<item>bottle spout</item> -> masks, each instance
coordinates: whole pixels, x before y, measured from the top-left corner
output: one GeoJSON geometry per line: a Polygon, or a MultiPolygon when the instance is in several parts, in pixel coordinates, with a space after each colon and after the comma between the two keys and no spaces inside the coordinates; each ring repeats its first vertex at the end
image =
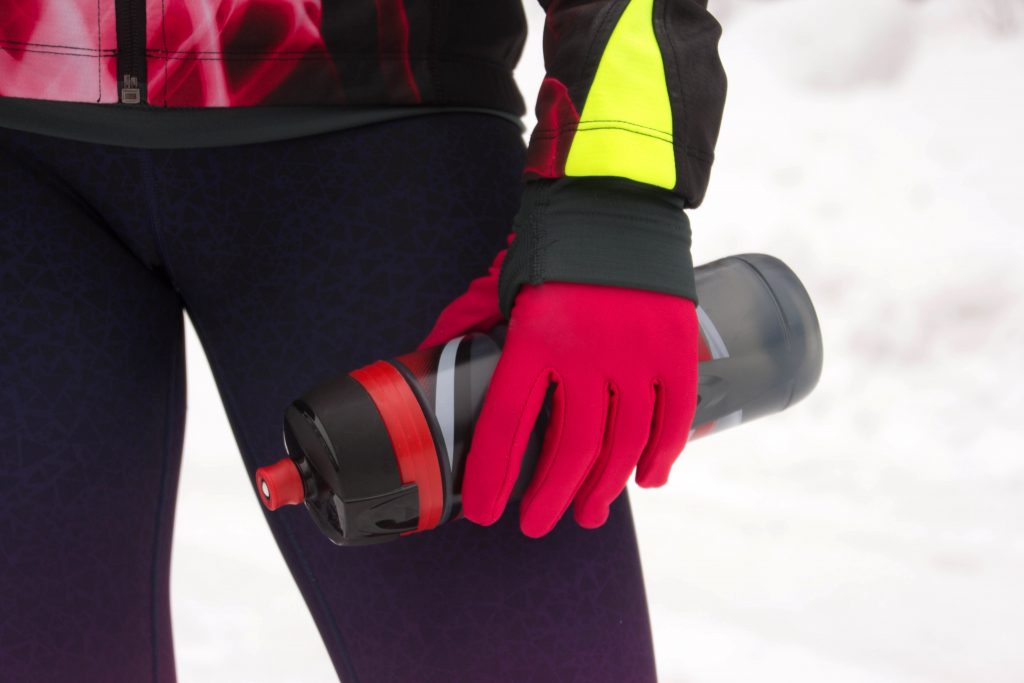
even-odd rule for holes
{"type": "Polygon", "coordinates": [[[285,458],[275,463],[258,469],[255,474],[256,487],[261,501],[269,510],[275,510],[283,506],[301,504],[304,499],[304,483],[298,467],[290,458],[285,458]]]}

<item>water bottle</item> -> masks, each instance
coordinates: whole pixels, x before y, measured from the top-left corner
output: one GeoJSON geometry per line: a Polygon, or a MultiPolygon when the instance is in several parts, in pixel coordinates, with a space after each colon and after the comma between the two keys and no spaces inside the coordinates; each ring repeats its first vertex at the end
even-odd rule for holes
{"type": "MultiPolygon", "coordinates": [[[[508,323],[502,323],[485,333],[469,333],[437,346],[375,362],[313,388],[287,408],[284,418],[284,442],[289,457],[256,471],[256,489],[261,500],[270,510],[302,502],[321,531],[336,545],[349,546],[382,542],[431,529],[460,517],[462,476],[474,425],[504,341],[508,323]]],[[[823,356],[820,328],[809,295],[794,273],[778,259],[760,253],[726,257],[695,269],[699,334],[698,402],[689,441],[786,409],[809,394],[820,378],[823,356]]],[[[529,482],[550,416],[550,389],[526,447],[512,498],[520,497],[529,482]]]]}

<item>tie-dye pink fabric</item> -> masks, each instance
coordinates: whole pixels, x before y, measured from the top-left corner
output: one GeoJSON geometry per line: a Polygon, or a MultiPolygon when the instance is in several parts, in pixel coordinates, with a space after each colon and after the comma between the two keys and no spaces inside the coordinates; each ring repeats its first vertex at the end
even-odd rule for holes
{"type": "Polygon", "coordinates": [[[326,100],[342,100],[334,64],[320,34],[320,0],[147,0],[147,67],[150,104],[174,106],[236,106],[275,102],[277,94],[289,94],[292,87],[313,88],[317,101],[323,102],[325,93],[333,95],[326,100]]]}
{"type": "MultiPolygon", "coordinates": [[[[261,104],[343,103],[347,100],[334,58],[321,33],[321,0],[135,0],[146,4],[145,82],[150,106],[241,106],[261,104]]],[[[0,96],[23,97],[72,101],[117,102],[117,35],[115,0],[0,0],[0,96]]],[[[409,27],[403,0],[349,2],[344,9],[361,31],[376,31],[379,42],[378,56],[371,49],[354,59],[379,61],[380,80],[389,84],[392,93],[384,93],[383,101],[413,103],[420,99],[408,57],[409,27]]],[[[334,50],[346,59],[354,58],[343,50],[334,50]]]]}
{"type": "Polygon", "coordinates": [[[114,0],[38,0],[32,1],[0,0],[0,95],[58,100],[105,102],[117,102],[116,28],[114,0]]]}

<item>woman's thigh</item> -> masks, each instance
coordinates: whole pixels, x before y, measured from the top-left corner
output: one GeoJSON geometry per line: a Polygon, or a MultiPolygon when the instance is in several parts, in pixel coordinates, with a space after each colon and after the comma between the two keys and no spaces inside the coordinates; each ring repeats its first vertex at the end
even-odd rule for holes
{"type": "MultiPolygon", "coordinates": [[[[103,175],[111,197],[133,195],[131,159],[99,156],[96,147],[0,128],[0,679],[14,681],[172,681],[174,674],[167,589],[171,524],[184,418],[184,369],[181,302],[165,276],[139,258],[80,192],[74,177],[103,175]]],[[[143,217],[123,215],[138,225],[143,217]]]]}
{"type": "MultiPolygon", "coordinates": [[[[440,310],[486,268],[504,243],[518,204],[524,149],[518,129],[505,120],[482,114],[446,114],[419,117],[300,139],[225,148],[146,152],[152,163],[165,255],[208,356],[249,473],[282,457],[281,420],[287,403],[315,384],[376,360],[413,349],[426,335],[440,310]]],[[[622,498],[601,530],[583,530],[567,518],[545,539],[526,539],[518,531],[514,504],[500,523],[486,529],[463,521],[388,544],[355,548],[336,548],[323,537],[301,507],[268,514],[268,522],[324,638],[340,676],[361,683],[404,681],[649,681],[654,679],[647,609],[628,502],[622,498]]]]}

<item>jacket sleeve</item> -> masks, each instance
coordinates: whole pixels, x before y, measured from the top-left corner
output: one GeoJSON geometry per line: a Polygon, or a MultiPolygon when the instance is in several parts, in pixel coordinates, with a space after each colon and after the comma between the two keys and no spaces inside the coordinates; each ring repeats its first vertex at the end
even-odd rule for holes
{"type": "Polygon", "coordinates": [[[525,172],[527,179],[572,176],[617,176],[667,189],[681,195],[687,208],[699,206],[706,190],[725,99],[726,79],[717,49],[722,27],[706,9],[707,0],[539,0],[547,13],[543,37],[546,74],[536,102],[537,123],[529,144],[525,172]]]}
{"type": "Polygon", "coordinates": [[[717,49],[722,27],[707,10],[707,0],[538,0],[547,12],[543,40],[546,73],[536,101],[537,122],[527,149],[523,202],[512,226],[517,236],[510,246],[498,281],[501,310],[507,318],[520,284],[558,280],[633,287],[676,294],[696,301],[688,219],[683,210],[700,205],[706,190],[725,101],[726,79],[717,49]]]}

